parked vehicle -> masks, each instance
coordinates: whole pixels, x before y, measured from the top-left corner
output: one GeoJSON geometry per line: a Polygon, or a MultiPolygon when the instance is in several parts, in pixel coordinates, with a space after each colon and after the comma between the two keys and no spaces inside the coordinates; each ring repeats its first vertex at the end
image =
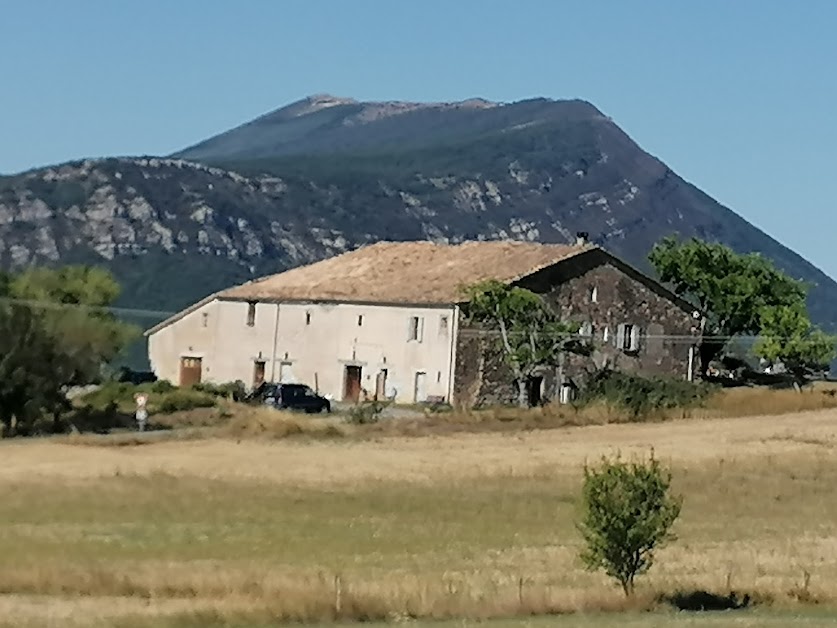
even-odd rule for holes
{"type": "Polygon", "coordinates": [[[296,410],[311,413],[331,412],[331,405],[329,400],[313,391],[309,386],[302,384],[281,383],[277,384],[265,382],[252,392],[250,398],[251,402],[259,403],[280,409],[296,410]]]}

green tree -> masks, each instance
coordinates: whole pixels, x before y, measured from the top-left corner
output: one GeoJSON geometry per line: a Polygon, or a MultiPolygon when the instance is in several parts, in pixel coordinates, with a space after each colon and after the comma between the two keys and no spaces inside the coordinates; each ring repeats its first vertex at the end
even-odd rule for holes
{"type": "Polygon", "coordinates": [[[98,377],[102,366],[116,357],[139,333],[138,329],[117,319],[109,310],[119,294],[119,285],[107,270],[85,266],[69,266],[55,269],[41,267],[33,268],[13,278],[9,288],[9,293],[21,303],[30,304],[42,321],[45,333],[57,343],[58,362],[55,366],[57,378],[65,385],[77,385],[89,383],[98,377]]]}
{"type": "Polygon", "coordinates": [[[754,348],[754,353],[773,363],[781,361],[794,378],[797,386],[801,385],[810,375],[812,371],[828,369],[828,365],[837,355],[837,338],[822,331],[812,324],[804,306],[798,305],[791,307],[779,307],[765,308],[762,312],[761,335],[754,348]]]}
{"type": "Polygon", "coordinates": [[[692,302],[703,314],[699,351],[702,376],[707,374],[710,363],[722,353],[729,339],[735,335],[757,334],[761,331],[764,309],[769,308],[797,307],[804,304],[806,293],[805,285],[781,272],[767,259],[756,253],[742,255],[719,243],[709,243],[694,238],[685,242],[679,242],[672,236],[656,244],[648,257],[663,281],[672,285],[675,293],[692,302]]]}
{"type": "Polygon", "coordinates": [[[498,333],[505,360],[513,375],[518,388],[518,405],[522,407],[528,406],[527,384],[529,378],[545,367],[558,365],[562,355],[567,352],[581,354],[589,353],[589,346],[578,337],[578,323],[563,322],[547,305],[540,296],[526,289],[505,284],[494,279],[472,285],[464,290],[468,300],[466,307],[467,316],[470,321],[477,322],[498,333]]]}
{"type": "Polygon", "coordinates": [[[626,463],[617,458],[613,460],[603,459],[600,468],[585,467],[582,494],[583,515],[579,528],[586,543],[580,557],[589,570],[603,569],[605,573],[618,581],[626,595],[633,594],[635,578],[647,572],[653,564],[655,550],[673,537],[669,530],[681,512],[682,500],[671,494],[671,474],[661,466],[651,453],[650,461],[626,463]]]}
{"type": "Polygon", "coordinates": [[[0,420],[5,434],[12,434],[27,427],[41,415],[45,408],[52,409],[57,408],[63,398],[54,370],[57,356],[54,342],[44,331],[41,320],[29,308],[1,303],[0,308],[0,420]]]}
{"type": "Polygon", "coordinates": [[[35,268],[16,276],[0,276],[0,401],[0,418],[7,429],[28,424],[45,413],[51,414],[56,421],[68,405],[65,393],[68,386],[90,383],[98,377],[104,363],[113,359],[135,335],[136,328],[121,322],[107,309],[118,295],[119,287],[108,272],[102,270],[77,266],[55,269],[35,268]]]}

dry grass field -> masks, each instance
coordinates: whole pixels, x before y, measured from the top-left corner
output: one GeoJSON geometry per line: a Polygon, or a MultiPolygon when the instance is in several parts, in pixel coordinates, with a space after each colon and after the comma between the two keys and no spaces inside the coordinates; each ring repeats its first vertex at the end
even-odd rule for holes
{"type": "MultiPolygon", "coordinates": [[[[837,553],[837,409],[783,415],[559,428],[545,430],[438,433],[416,438],[367,431],[362,438],[332,438],[324,423],[312,428],[318,438],[249,439],[250,422],[213,437],[108,446],[108,438],[0,441],[0,626],[103,626],[173,628],[205,626],[268,626],[277,621],[389,620],[458,618],[439,627],[474,625],[481,618],[556,613],[547,619],[495,619],[486,626],[826,626],[837,618],[837,553]],[[651,449],[674,468],[676,489],[686,499],[674,543],[666,549],[631,604],[601,575],[584,572],[576,558],[579,538],[574,526],[582,465],[604,454],[643,455],[651,449]],[[663,594],[696,590],[748,592],[762,605],[744,614],[643,613],[663,594]]],[[[282,424],[276,434],[307,432],[282,424]]]]}

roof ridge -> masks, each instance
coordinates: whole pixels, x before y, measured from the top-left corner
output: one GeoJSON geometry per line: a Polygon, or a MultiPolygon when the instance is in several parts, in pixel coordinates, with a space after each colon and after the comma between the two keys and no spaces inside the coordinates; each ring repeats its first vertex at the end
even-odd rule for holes
{"type": "MultiPolygon", "coordinates": [[[[573,250],[568,254],[557,257],[537,265],[513,278],[509,279],[506,283],[513,283],[523,278],[545,269],[559,262],[593,250],[602,249],[597,245],[590,243],[579,246],[579,245],[570,244],[560,245],[573,250]]],[[[557,245],[543,245],[546,246],[559,246],[557,245]]]]}

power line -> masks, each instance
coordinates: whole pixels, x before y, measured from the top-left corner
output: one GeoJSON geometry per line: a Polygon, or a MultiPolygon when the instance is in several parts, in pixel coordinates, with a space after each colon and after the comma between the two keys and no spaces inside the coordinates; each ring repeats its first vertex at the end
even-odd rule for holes
{"type": "MultiPolygon", "coordinates": [[[[727,342],[732,340],[749,341],[755,341],[763,339],[786,340],[792,339],[792,337],[769,335],[706,335],[702,336],[698,334],[693,335],[683,334],[678,335],[672,334],[641,334],[640,339],[679,340],[692,342],[711,341],[720,341],[727,342]]],[[[538,337],[549,338],[563,338],[593,341],[598,340],[591,335],[586,335],[569,332],[567,333],[538,333],[538,337]]],[[[501,332],[497,330],[463,329],[459,331],[464,335],[501,337],[501,332]]],[[[510,331],[506,333],[511,337],[528,336],[528,332],[510,331]]],[[[613,332],[609,337],[616,338],[618,333],[613,332]]],[[[609,340],[602,341],[609,342],[609,340]]]]}
{"type": "Polygon", "coordinates": [[[110,313],[123,316],[127,315],[158,319],[165,319],[177,313],[175,312],[136,308],[132,308],[108,306],[94,306],[85,304],[73,303],[65,303],[49,301],[23,299],[10,297],[0,297],[0,303],[29,307],[35,309],[68,310],[80,310],[89,312],[110,313]]]}
{"type": "MultiPolygon", "coordinates": [[[[117,315],[150,318],[157,320],[162,320],[177,314],[177,312],[160,310],[109,306],[97,306],[75,303],[66,303],[9,297],[0,297],[0,303],[29,307],[39,309],[64,310],[78,310],[90,312],[110,313],[117,315]]],[[[763,339],[780,340],[788,340],[792,337],[768,335],[736,335],[664,334],[640,334],[641,339],[667,340],[678,343],[682,342],[695,343],[705,341],[728,342],[734,340],[753,342],[763,339]]],[[[549,338],[574,338],[590,341],[599,341],[590,334],[581,334],[577,333],[539,333],[538,336],[549,338]]],[[[460,329],[460,334],[467,335],[500,336],[500,330],[469,329],[460,329]]],[[[528,335],[528,332],[509,331],[508,335],[514,337],[528,335]]],[[[618,332],[612,332],[611,337],[616,338],[618,332]]],[[[610,341],[602,340],[603,344],[610,341]]]]}

